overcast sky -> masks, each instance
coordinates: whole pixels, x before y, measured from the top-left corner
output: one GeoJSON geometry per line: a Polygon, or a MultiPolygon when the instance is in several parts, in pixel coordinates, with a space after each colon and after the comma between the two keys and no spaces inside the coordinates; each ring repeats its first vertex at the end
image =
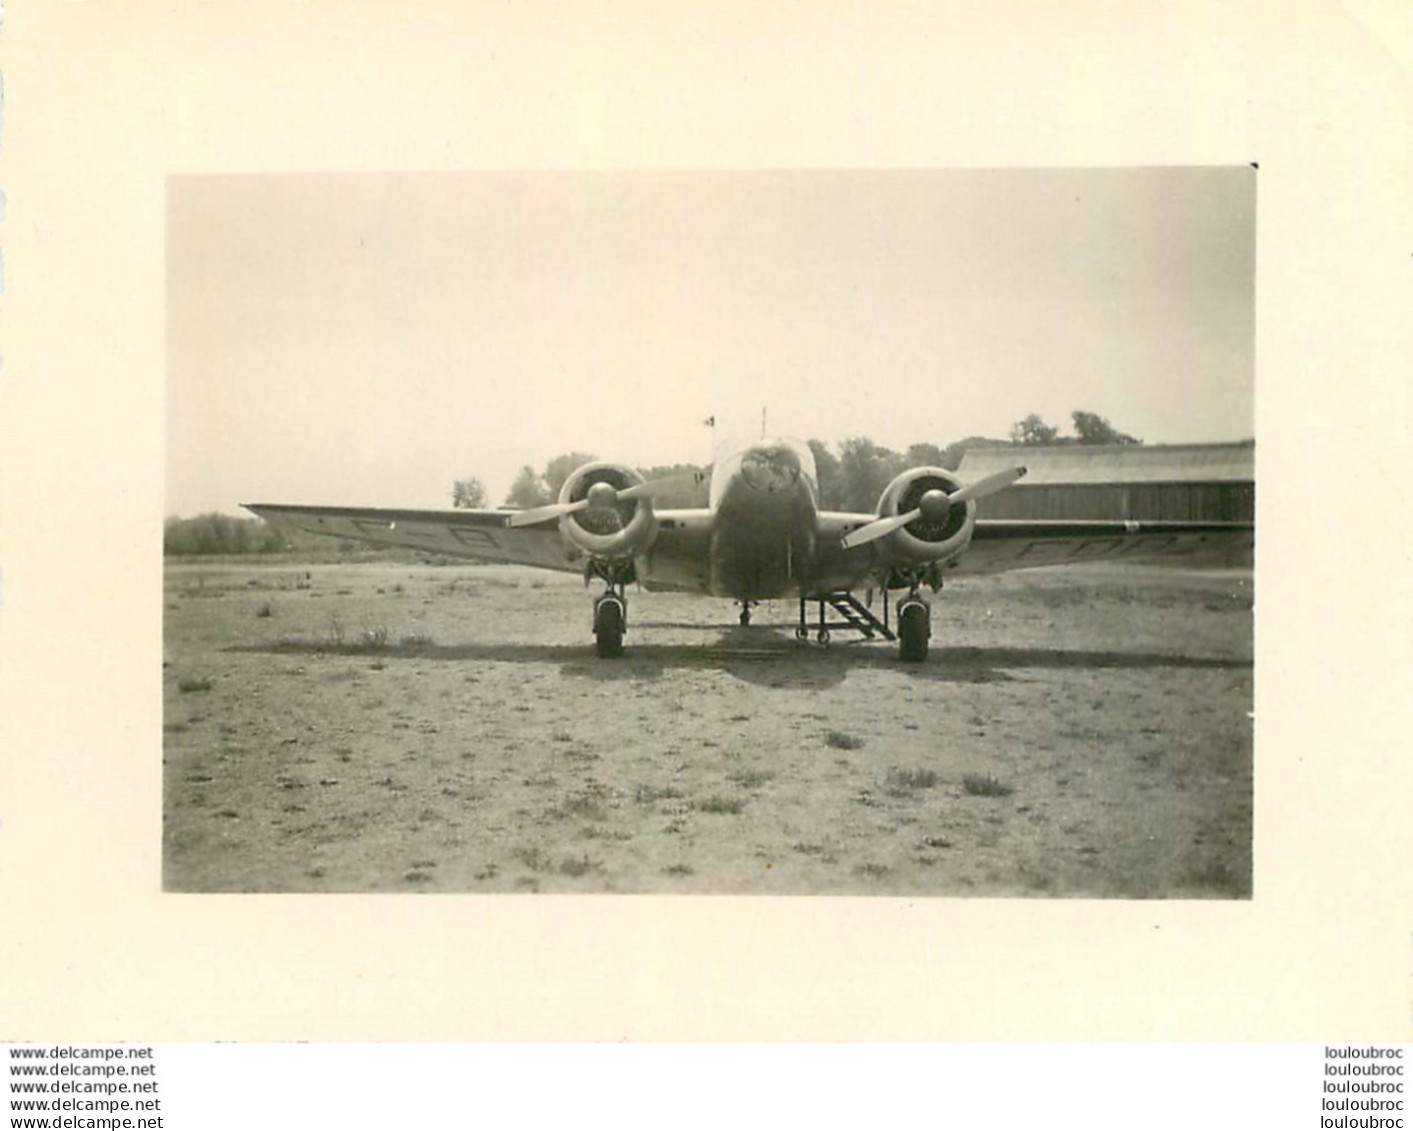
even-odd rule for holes
{"type": "Polygon", "coordinates": [[[168,180],[167,514],[233,511],[242,500],[448,507],[454,478],[478,475],[499,503],[519,466],[576,449],[642,466],[710,458],[713,414],[717,437],[757,434],[765,407],[771,432],[830,441],[863,434],[891,447],[1006,433],[1031,411],[1067,429],[1071,409],[1093,410],[1149,442],[1229,441],[1253,435],[1255,170],[1237,169],[436,174],[176,177],[168,180]]]}

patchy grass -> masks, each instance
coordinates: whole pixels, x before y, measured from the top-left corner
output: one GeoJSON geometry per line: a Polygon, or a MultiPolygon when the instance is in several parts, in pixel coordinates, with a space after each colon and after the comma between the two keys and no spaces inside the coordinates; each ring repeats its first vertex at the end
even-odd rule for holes
{"type": "Polygon", "coordinates": [[[635,789],[634,796],[635,803],[642,805],[651,805],[663,800],[679,799],[682,795],[680,790],[672,786],[658,786],[640,785],[635,789]]]}
{"type": "Polygon", "coordinates": [[[551,869],[553,863],[548,853],[538,846],[530,846],[519,850],[514,854],[523,865],[533,872],[545,872],[551,869]]]}
{"type": "Polygon", "coordinates": [[[728,780],[744,789],[751,790],[756,789],[772,780],[775,776],[774,772],[755,769],[743,769],[728,774],[728,780]]]}
{"type": "Polygon", "coordinates": [[[560,802],[551,813],[556,817],[569,817],[589,821],[604,821],[608,819],[608,813],[599,794],[593,791],[589,791],[573,795],[560,802]]]}
{"type": "Polygon", "coordinates": [[[738,815],[744,811],[746,802],[744,798],[724,795],[713,795],[696,802],[693,807],[701,812],[719,814],[738,815]]]}
{"type": "Polygon", "coordinates": [[[1002,797],[1011,795],[1014,791],[1014,786],[1001,781],[992,774],[966,774],[963,779],[963,789],[969,796],[1002,797]]]}
{"type": "MultiPolygon", "coordinates": [[[[1084,590],[1065,625],[1045,612],[1061,571],[954,586],[955,633],[944,664],[906,669],[885,644],[769,656],[748,664],[731,651],[736,625],[729,609],[669,592],[645,596],[625,668],[594,660],[586,597],[575,575],[553,578],[539,591],[483,583],[516,567],[459,566],[439,574],[380,562],[328,563],[311,591],[297,592],[296,560],[168,564],[164,689],[164,889],[174,891],[500,891],[745,894],[1217,899],[1250,896],[1250,615],[1186,604],[1164,612],[1151,597],[1179,585],[1217,592],[1215,580],[1136,571],[1132,602],[1109,598],[1119,567],[1074,567],[1062,584],[1084,590]],[[967,795],[963,775],[991,772],[1013,795],[967,795]],[[178,693],[179,677],[210,679],[208,693],[178,693]],[[199,577],[227,599],[187,600],[199,577]],[[343,648],[328,647],[331,612],[341,621],[343,648]],[[376,652],[364,631],[386,625],[386,647],[376,652]],[[279,625],[250,624],[267,600],[279,625]],[[891,704],[886,726],[877,730],[878,703],[891,704]],[[1038,668],[1045,679],[1000,677],[1038,668]]],[[[781,607],[775,627],[789,637],[793,610],[781,607]]]]}
{"type": "Polygon", "coordinates": [[[577,857],[567,857],[561,860],[557,869],[560,874],[573,878],[581,877],[592,872],[599,872],[603,870],[603,865],[601,861],[591,859],[587,854],[577,857]]]}
{"type": "Polygon", "coordinates": [[[271,602],[267,600],[257,605],[255,612],[256,618],[270,618],[273,614],[273,607],[271,602]]]}
{"type": "Polygon", "coordinates": [[[1217,859],[1189,871],[1186,878],[1188,883],[1199,890],[1212,891],[1229,896],[1243,896],[1249,893],[1249,881],[1244,877],[1238,876],[1226,861],[1217,859]]]}
{"type": "Polygon", "coordinates": [[[209,678],[184,677],[178,680],[178,690],[182,693],[197,693],[210,691],[214,685],[213,681],[209,678]]]}
{"type": "Polygon", "coordinates": [[[911,796],[919,790],[933,788],[939,783],[940,778],[936,771],[929,769],[895,769],[888,771],[885,783],[886,790],[891,796],[898,797],[911,796]]]}

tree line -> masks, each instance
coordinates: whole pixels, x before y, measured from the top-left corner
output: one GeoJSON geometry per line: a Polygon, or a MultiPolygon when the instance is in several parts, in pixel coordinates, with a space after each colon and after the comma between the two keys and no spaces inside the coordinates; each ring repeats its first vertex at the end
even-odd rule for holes
{"type": "MultiPolygon", "coordinates": [[[[821,509],[865,512],[872,510],[889,481],[909,467],[938,466],[955,472],[968,448],[980,447],[1081,444],[1137,444],[1143,441],[1113,427],[1103,416],[1079,409],[1071,414],[1074,435],[1065,435],[1034,413],[1013,424],[1008,440],[974,435],[942,446],[929,442],[916,443],[899,453],[864,437],[848,437],[833,447],[817,438],[807,441],[816,462],[821,509]]],[[[522,466],[501,505],[517,508],[541,506],[557,500],[563,483],[576,468],[599,457],[584,452],[572,452],[553,458],[539,471],[529,464],[522,466]]],[[[668,489],[656,502],[659,508],[705,507],[710,485],[704,480],[699,483],[685,483],[668,489]]],[[[479,479],[471,477],[453,483],[452,506],[474,508],[488,506],[487,492],[479,479]]],[[[701,464],[671,464],[637,469],[649,480],[709,470],[701,464]]]]}
{"type": "Polygon", "coordinates": [[[287,538],[262,520],[254,518],[241,518],[215,513],[209,513],[190,518],[169,517],[164,524],[164,555],[234,554],[277,552],[285,548],[287,538]]]}
{"type": "Polygon", "coordinates": [[[165,556],[215,555],[278,553],[291,549],[304,553],[313,552],[355,553],[367,549],[352,542],[331,539],[297,531],[281,532],[260,518],[245,518],[216,513],[208,513],[189,518],[169,517],[164,522],[163,550],[165,556]]]}

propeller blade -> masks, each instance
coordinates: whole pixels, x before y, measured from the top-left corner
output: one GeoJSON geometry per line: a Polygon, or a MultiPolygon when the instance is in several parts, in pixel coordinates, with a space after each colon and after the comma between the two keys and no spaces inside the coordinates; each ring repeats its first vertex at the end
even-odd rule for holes
{"type": "Polygon", "coordinates": [[[842,540],[843,548],[853,548],[882,538],[920,517],[923,511],[919,508],[901,515],[882,518],[859,528],[845,535],[842,540]]]}
{"type": "Polygon", "coordinates": [[[1028,472],[1025,467],[1019,466],[992,474],[965,486],[948,497],[949,504],[956,505],[970,500],[984,498],[1009,486],[1024,476],[1028,472]]]}
{"type": "Polygon", "coordinates": [[[596,505],[610,507],[621,501],[634,501],[640,499],[651,499],[666,493],[680,484],[696,482],[697,474],[689,472],[665,477],[619,490],[613,489],[609,484],[595,483],[586,498],[570,503],[554,503],[513,513],[507,523],[512,527],[527,526],[562,517],[596,505]],[[595,495],[608,486],[607,499],[596,499],[595,495]]]}
{"type": "Polygon", "coordinates": [[[508,518],[507,525],[511,527],[521,527],[559,518],[586,508],[590,505],[587,499],[570,503],[556,503],[512,513],[508,518]]]}
{"type": "Polygon", "coordinates": [[[621,490],[618,494],[618,498],[624,500],[635,500],[641,498],[654,499],[679,486],[693,484],[698,481],[700,473],[688,472],[661,478],[621,490]]]}

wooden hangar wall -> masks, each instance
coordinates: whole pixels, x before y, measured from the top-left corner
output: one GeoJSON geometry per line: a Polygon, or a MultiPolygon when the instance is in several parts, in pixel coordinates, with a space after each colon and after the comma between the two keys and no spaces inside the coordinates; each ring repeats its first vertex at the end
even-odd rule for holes
{"type": "Polygon", "coordinates": [[[958,472],[967,482],[1020,462],[1028,468],[1027,476],[1012,488],[979,502],[978,517],[989,519],[1041,519],[1062,520],[1103,519],[1210,521],[1255,521],[1254,440],[1234,443],[1177,445],[1074,445],[983,448],[967,451],[958,472]]]}

